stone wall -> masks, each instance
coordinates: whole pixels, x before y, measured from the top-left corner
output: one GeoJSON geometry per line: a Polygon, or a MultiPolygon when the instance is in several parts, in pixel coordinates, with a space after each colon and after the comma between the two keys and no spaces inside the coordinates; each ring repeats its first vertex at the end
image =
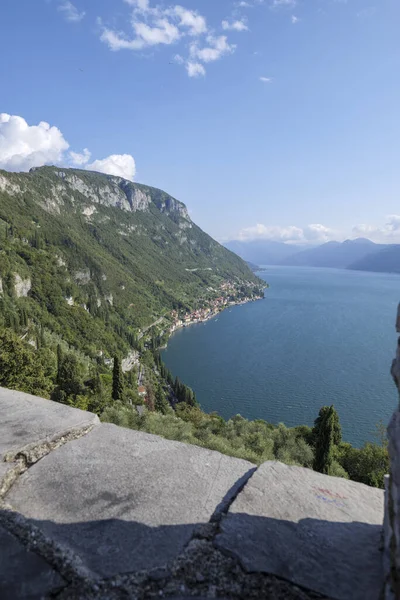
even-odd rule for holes
{"type": "MultiPolygon", "coordinates": [[[[385,543],[384,554],[385,592],[385,600],[391,600],[395,598],[400,598],[400,404],[393,414],[388,427],[389,454],[390,456],[390,475],[386,477],[385,486],[385,503],[384,536],[385,543]]],[[[400,393],[400,338],[399,338],[396,352],[396,356],[392,364],[391,372],[395,383],[400,393]]],[[[399,305],[396,322],[396,331],[400,334],[400,305],[399,305]]]]}
{"type": "Polygon", "coordinates": [[[383,586],[381,551],[384,491],[351,481],[276,462],[267,462],[259,466],[200,447],[100,422],[96,415],[19,392],[0,389],[0,600],[34,599],[83,600],[180,600],[214,598],[222,600],[379,600],[383,586]]]}

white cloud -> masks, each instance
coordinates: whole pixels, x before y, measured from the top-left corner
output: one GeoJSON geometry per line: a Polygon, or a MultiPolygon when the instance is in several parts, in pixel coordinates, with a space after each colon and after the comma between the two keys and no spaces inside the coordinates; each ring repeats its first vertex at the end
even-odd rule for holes
{"type": "Polygon", "coordinates": [[[261,82],[266,83],[272,83],[272,78],[261,76],[260,75],[259,79],[261,82]]]}
{"type": "Polygon", "coordinates": [[[42,121],[37,125],[29,125],[23,117],[0,113],[0,168],[11,171],[27,171],[33,167],[38,167],[49,164],[73,165],[83,167],[88,170],[93,170],[133,180],[136,172],[135,159],[129,154],[113,155],[101,160],[96,160],[89,164],[91,153],[86,147],[82,153],[72,152],[66,153],[70,146],[58,128],[42,121]]]}
{"type": "Polygon", "coordinates": [[[309,243],[323,243],[335,237],[335,232],[321,224],[312,224],[302,228],[295,226],[267,226],[262,224],[258,224],[254,226],[245,228],[239,232],[238,239],[242,241],[250,241],[260,239],[290,243],[304,244],[309,243]]]}
{"type": "MultiPolygon", "coordinates": [[[[158,5],[152,5],[150,0],[123,0],[132,8],[129,24],[129,31],[119,30],[105,26],[99,17],[98,23],[101,27],[100,39],[113,51],[126,50],[139,51],[151,46],[166,45],[174,44],[185,39],[189,42],[189,55],[184,57],[186,53],[181,52],[175,56],[175,62],[184,65],[189,76],[196,77],[205,75],[205,68],[204,64],[218,60],[224,56],[234,52],[236,46],[228,42],[227,36],[210,33],[205,17],[195,10],[188,9],[178,4],[165,7],[158,5]]],[[[235,17],[231,20],[224,20],[221,27],[225,30],[244,31],[248,29],[246,21],[235,17]]]]}
{"type": "Polygon", "coordinates": [[[124,49],[139,50],[151,46],[173,44],[186,35],[191,36],[199,36],[207,32],[207,26],[206,19],[196,11],[187,9],[179,5],[175,5],[162,10],[160,7],[151,8],[148,0],[125,0],[133,9],[130,24],[133,31],[130,35],[104,26],[99,39],[108,45],[110,49],[115,51],[124,49]]]}
{"type": "Polygon", "coordinates": [[[86,148],[85,148],[82,153],[78,153],[71,151],[69,154],[70,161],[75,165],[79,166],[88,163],[91,157],[91,152],[86,148]]]}
{"type": "Polygon", "coordinates": [[[136,171],[136,166],[134,158],[130,155],[124,154],[122,155],[111,155],[104,159],[98,160],[86,165],[86,169],[121,177],[133,181],[136,171]]]}
{"type": "Polygon", "coordinates": [[[291,22],[292,24],[296,24],[299,20],[299,18],[297,16],[293,15],[291,17],[291,22]]]}
{"type": "Polygon", "coordinates": [[[288,7],[292,7],[296,5],[297,4],[297,0],[272,0],[271,5],[272,8],[288,7]]]}
{"type": "Polygon", "coordinates": [[[149,0],[124,0],[126,3],[132,6],[141,11],[146,12],[149,8],[149,0]]]}
{"type": "Polygon", "coordinates": [[[239,20],[237,20],[230,22],[227,20],[222,21],[222,29],[225,30],[234,30],[240,32],[244,31],[248,31],[248,27],[243,19],[239,20]]]}
{"type": "Polygon", "coordinates": [[[189,77],[196,77],[205,76],[206,72],[205,68],[204,67],[201,63],[195,62],[187,61],[186,66],[189,77]]]}
{"type": "Polygon", "coordinates": [[[58,11],[62,12],[66,20],[70,22],[80,22],[84,17],[86,13],[84,11],[80,12],[74,4],[68,0],[64,0],[58,7],[58,11]]]}
{"type": "Polygon", "coordinates": [[[178,28],[166,19],[157,19],[153,28],[145,23],[141,22],[134,23],[133,26],[137,37],[136,39],[142,48],[148,46],[163,44],[169,45],[179,40],[181,35],[178,28]]]}
{"type": "Polygon", "coordinates": [[[137,50],[145,49],[144,48],[161,44],[168,45],[172,44],[181,38],[181,34],[176,26],[171,23],[166,19],[158,19],[153,22],[153,27],[143,22],[136,22],[132,24],[136,35],[131,39],[127,39],[123,33],[114,31],[104,27],[100,39],[107,44],[111,50],[116,51],[124,49],[137,50]]]}
{"type": "Polygon", "coordinates": [[[392,214],[386,216],[386,222],[381,226],[365,224],[360,224],[353,227],[352,232],[353,236],[358,237],[358,236],[367,237],[378,243],[400,243],[400,215],[392,214]]]}
{"type": "Polygon", "coordinates": [[[11,171],[20,170],[25,171],[33,167],[51,163],[58,163],[62,158],[63,154],[70,146],[59,129],[43,121],[36,125],[28,125],[25,119],[19,116],[12,116],[5,113],[0,113],[0,167],[11,171]]]}
{"type": "Polygon", "coordinates": [[[381,225],[361,224],[354,226],[349,229],[337,230],[321,224],[311,224],[304,227],[300,227],[292,225],[286,226],[272,226],[260,224],[244,228],[240,231],[236,238],[242,241],[265,240],[284,242],[290,244],[321,244],[332,240],[341,241],[348,239],[355,239],[361,237],[365,237],[377,243],[388,244],[400,244],[400,215],[394,214],[386,215],[385,222],[381,225]]]}
{"type": "Polygon", "coordinates": [[[206,63],[218,60],[223,56],[234,52],[237,45],[229,44],[226,36],[215,36],[209,35],[206,39],[207,45],[202,48],[199,47],[198,43],[191,44],[190,49],[190,55],[192,59],[198,59],[198,60],[206,63]]]}
{"type": "Polygon", "coordinates": [[[196,11],[192,11],[184,8],[181,6],[177,5],[171,9],[167,10],[166,13],[176,17],[179,19],[179,26],[182,27],[187,28],[189,35],[195,36],[203,34],[207,32],[207,26],[206,19],[196,11]]]}

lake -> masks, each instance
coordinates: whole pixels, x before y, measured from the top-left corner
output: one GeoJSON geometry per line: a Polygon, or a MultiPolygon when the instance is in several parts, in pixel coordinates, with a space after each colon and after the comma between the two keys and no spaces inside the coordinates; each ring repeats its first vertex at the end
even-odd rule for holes
{"type": "Polygon", "coordinates": [[[226,419],[238,413],[249,419],[261,418],[274,423],[283,422],[289,426],[304,424],[312,425],[321,406],[333,403],[340,416],[344,439],[358,446],[367,441],[375,441],[375,425],[381,420],[387,423],[397,403],[397,394],[390,376],[390,365],[396,349],[395,317],[400,296],[400,276],[343,270],[294,267],[267,267],[265,271],[257,274],[271,285],[265,292],[265,299],[228,309],[206,323],[191,326],[175,332],[163,353],[163,360],[170,370],[194,390],[203,409],[207,412],[216,411],[226,419]]]}

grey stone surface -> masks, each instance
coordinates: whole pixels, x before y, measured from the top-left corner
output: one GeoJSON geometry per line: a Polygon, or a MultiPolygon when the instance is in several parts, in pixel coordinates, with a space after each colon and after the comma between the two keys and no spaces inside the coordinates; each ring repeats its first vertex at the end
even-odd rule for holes
{"type": "MultiPolygon", "coordinates": [[[[387,599],[400,596],[400,486],[400,411],[396,410],[393,414],[387,430],[388,435],[390,464],[390,478],[387,488],[387,508],[385,516],[385,576],[387,580],[387,584],[385,592],[387,599]]],[[[399,358],[396,363],[400,365],[399,358]]]]}
{"type": "Polygon", "coordinates": [[[0,462],[7,453],[14,453],[29,445],[48,440],[71,429],[76,429],[100,422],[96,415],[30,395],[21,392],[0,388],[0,462]]]}
{"type": "Polygon", "coordinates": [[[18,479],[7,496],[8,503],[27,517],[50,538],[78,554],[90,570],[100,576],[110,576],[115,574],[159,567],[178,555],[190,539],[197,524],[209,521],[217,508],[221,509],[226,501],[235,494],[255,467],[250,463],[198,447],[167,440],[159,437],[106,424],[102,424],[87,435],[55,450],[32,467],[18,479]]]}
{"type": "Polygon", "coordinates": [[[383,583],[381,543],[382,539],[383,505],[383,491],[344,479],[326,476],[301,467],[292,467],[276,462],[266,462],[259,468],[233,503],[226,517],[221,522],[221,532],[214,541],[217,547],[237,557],[247,571],[271,573],[337,600],[377,600],[382,590],[383,583]]]}
{"type": "Polygon", "coordinates": [[[17,600],[19,599],[30,600],[42,598],[61,589],[65,584],[61,577],[39,556],[25,549],[17,538],[0,526],[0,596],[1,600],[17,600]]]}

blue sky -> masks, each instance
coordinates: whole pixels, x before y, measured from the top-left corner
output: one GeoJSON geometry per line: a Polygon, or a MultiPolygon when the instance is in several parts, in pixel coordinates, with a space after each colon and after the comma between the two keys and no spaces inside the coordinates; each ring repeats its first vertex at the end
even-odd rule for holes
{"type": "Polygon", "coordinates": [[[49,163],[81,166],[123,175],[164,189],[187,204],[194,221],[219,240],[265,238],[304,243],[364,235],[378,241],[400,241],[400,43],[399,39],[400,3],[396,0],[188,0],[157,2],[146,0],[3,0],[0,24],[0,114],[0,168],[24,171],[34,165],[49,163]]]}

